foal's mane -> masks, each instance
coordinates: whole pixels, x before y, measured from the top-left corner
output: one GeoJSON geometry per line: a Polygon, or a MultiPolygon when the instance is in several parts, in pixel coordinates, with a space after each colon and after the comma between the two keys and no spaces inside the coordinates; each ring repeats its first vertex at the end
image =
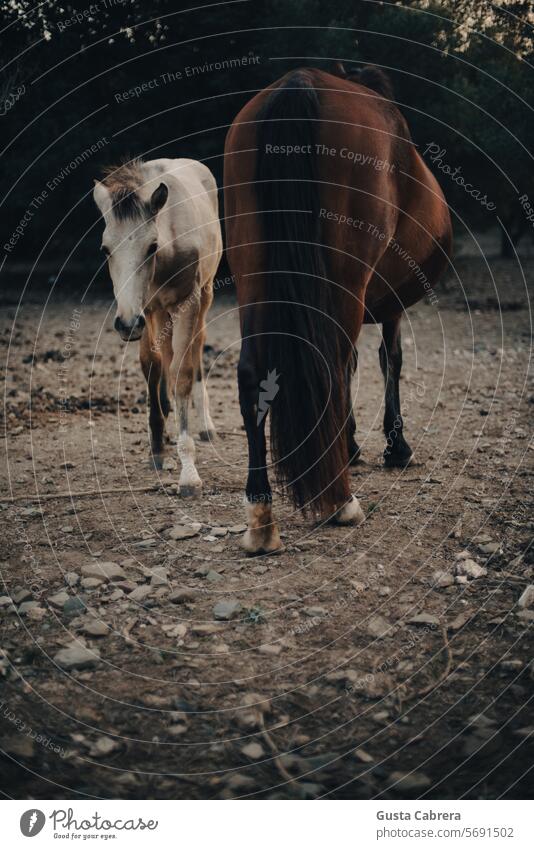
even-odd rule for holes
{"type": "Polygon", "coordinates": [[[113,213],[118,220],[134,219],[144,216],[147,212],[146,205],[138,195],[138,191],[146,181],[142,168],[144,163],[141,157],[127,160],[117,164],[104,167],[102,183],[110,193],[113,205],[113,213]]]}

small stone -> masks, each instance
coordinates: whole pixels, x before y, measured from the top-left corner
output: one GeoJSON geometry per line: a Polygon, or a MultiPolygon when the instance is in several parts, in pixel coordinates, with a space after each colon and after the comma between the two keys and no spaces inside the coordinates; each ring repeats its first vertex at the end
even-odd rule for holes
{"type": "Polygon", "coordinates": [[[432,585],[438,587],[446,587],[450,586],[454,584],[454,576],[450,573],[444,570],[436,570],[432,575],[432,585]]]}
{"type": "Polygon", "coordinates": [[[195,599],[196,595],[195,591],[189,588],[179,588],[170,593],[168,597],[168,601],[175,604],[182,604],[186,603],[191,602],[195,599]]]}
{"type": "Polygon", "coordinates": [[[431,785],[431,779],[423,773],[417,772],[412,772],[394,771],[389,776],[389,780],[396,785],[392,789],[396,791],[412,791],[425,789],[431,785]]]}
{"type": "Polygon", "coordinates": [[[195,624],[191,626],[191,631],[193,635],[201,637],[211,635],[215,633],[220,633],[222,626],[214,624],[207,623],[205,624],[195,624]]]}
{"type": "Polygon", "coordinates": [[[118,741],[106,736],[103,736],[98,738],[89,750],[89,755],[93,757],[103,757],[107,756],[115,751],[120,747],[120,743],[118,741]]]}
{"type": "Polygon", "coordinates": [[[100,578],[106,581],[110,581],[124,579],[127,577],[122,568],[117,563],[107,562],[97,562],[84,565],[81,570],[83,576],[91,578],[93,577],[100,578]]]}
{"type": "Polygon", "coordinates": [[[167,535],[170,540],[177,541],[186,539],[191,538],[198,535],[198,530],[188,527],[181,525],[176,525],[168,531],[167,535]]]}
{"type": "Polygon", "coordinates": [[[134,581],[127,580],[125,581],[118,581],[116,584],[117,588],[121,590],[125,593],[130,593],[136,589],[137,585],[134,581]]]}
{"type": "Polygon", "coordinates": [[[366,626],[367,633],[371,636],[378,639],[382,639],[393,633],[393,627],[385,618],[380,615],[376,615],[371,617],[366,626]]]}
{"type": "Polygon", "coordinates": [[[459,575],[455,577],[455,584],[458,585],[467,585],[469,581],[469,579],[464,575],[459,575]]]}
{"type": "Polygon", "coordinates": [[[220,600],[213,608],[213,614],[215,619],[228,621],[234,619],[242,610],[242,604],[236,599],[220,600]]]}
{"type": "Polygon", "coordinates": [[[241,748],[241,751],[246,757],[252,760],[257,760],[264,755],[264,749],[258,742],[252,742],[241,748]]]}
{"type": "Polygon", "coordinates": [[[186,733],[188,729],[186,724],[174,724],[169,726],[167,730],[170,735],[174,737],[180,736],[186,733]]]}
{"type": "Polygon", "coordinates": [[[154,587],[166,586],[168,583],[168,571],[162,567],[158,567],[153,570],[151,577],[151,585],[154,587]]]}
{"type": "MultiPolygon", "coordinates": [[[[145,585],[141,585],[131,592],[129,596],[129,600],[139,603],[141,603],[150,595],[153,590],[152,586],[145,585]]],[[[122,592],[120,589],[115,592],[122,592]]]]}
{"type": "Polygon", "coordinates": [[[107,636],[110,632],[109,628],[104,622],[97,620],[92,620],[88,622],[83,624],[81,630],[82,633],[90,637],[100,637],[107,636]]]}
{"type": "Polygon", "coordinates": [[[518,601],[518,606],[522,608],[530,608],[534,606],[534,585],[531,584],[524,590],[518,601]]]}
{"type": "Polygon", "coordinates": [[[229,526],[228,530],[230,534],[240,534],[246,532],[248,526],[244,525],[236,525],[234,526],[229,526]]]}
{"type": "Polygon", "coordinates": [[[501,545],[497,542],[489,542],[487,543],[479,544],[478,548],[484,555],[490,556],[498,553],[502,553],[501,545]]]}
{"type": "Polygon", "coordinates": [[[455,571],[457,576],[464,576],[468,578],[475,579],[481,578],[487,575],[487,569],[481,566],[472,559],[467,559],[460,561],[456,564],[455,571]]]}
{"type": "Polygon", "coordinates": [[[30,610],[35,609],[40,607],[39,603],[33,600],[31,601],[26,601],[21,604],[18,609],[19,614],[23,615],[28,613],[30,610]]]}
{"type": "Polygon", "coordinates": [[[278,643],[276,644],[265,644],[260,646],[259,651],[262,654],[272,656],[278,656],[282,650],[282,646],[278,643]]]}
{"type": "Polygon", "coordinates": [[[26,614],[29,619],[37,622],[41,621],[46,615],[46,610],[40,606],[36,606],[29,609],[26,614]]]}
{"type": "Polygon", "coordinates": [[[228,532],[228,528],[224,527],[212,527],[211,532],[212,535],[216,537],[222,537],[226,536],[228,532]]]}
{"type": "Polygon", "coordinates": [[[425,625],[438,626],[440,625],[440,621],[439,617],[429,613],[423,612],[416,615],[407,620],[408,624],[417,625],[425,625]]]}
{"type": "Polygon", "coordinates": [[[56,608],[63,608],[65,603],[70,597],[66,591],[63,590],[52,596],[48,598],[48,603],[56,608]]]}
{"type": "Polygon", "coordinates": [[[357,748],[354,752],[354,756],[359,760],[364,763],[370,763],[374,761],[374,757],[361,748],[357,748]]]}
{"type": "Polygon", "coordinates": [[[254,779],[249,776],[239,773],[232,773],[232,774],[224,778],[227,788],[233,791],[237,791],[247,789],[255,785],[254,779]]]}
{"type": "Polygon", "coordinates": [[[312,618],[319,617],[323,617],[327,615],[328,611],[324,607],[320,606],[310,606],[303,609],[303,614],[307,616],[312,618]]]}
{"type": "Polygon", "coordinates": [[[457,615],[453,621],[448,625],[448,629],[453,631],[460,630],[474,615],[472,611],[466,611],[457,615]]]}
{"type": "Polygon", "coordinates": [[[90,649],[77,642],[73,642],[70,646],[60,650],[54,657],[54,661],[61,667],[67,670],[74,669],[83,669],[92,667],[101,659],[98,650],[93,648],[90,649]]]}
{"type": "Polygon", "coordinates": [[[166,624],[162,625],[162,629],[167,636],[172,638],[175,637],[181,639],[186,636],[187,630],[187,625],[184,623],[180,623],[176,624],[166,624]]]}
{"type": "Polygon", "coordinates": [[[219,582],[223,580],[223,576],[214,570],[209,570],[206,576],[206,580],[211,583],[215,583],[219,582]]]}
{"type": "Polygon", "coordinates": [[[17,591],[12,594],[12,599],[13,603],[17,604],[17,605],[32,598],[32,592],[26,589],[22,589],[17,591]]]}
{"type": "Polygon", "coordinates": [[[0,596],[0,608],[8,607],[8,606],[12,605],[12,599],[8,596],[3,595],[5,596],[0,596]]]}
{"type": "Polygon", "coordinates": [[[89,590],[93,590],[103,585],[105,582],[103,578],[92,577],[90,578],[82,578],[81,583],[82,588],[89,590]]]}
{"type": "Polygon", "coordinates": [[[68,601],[64,604],[63,611],[64,615],[69,616],[73,616],[81,614],[86,612],[87,608],[85,603],[82,598],[78,597],[69,597],[68,601]]]}
{"type": "Polygon", "coordinates": [[[78,574],[74,572],[69,572],[64,575],[65,584],[70,587],[75,587],[80,582],[80,578],[78,574]]]}
{"type": "Polygon", "coordinates": [[[529,623],[534,621],[534,610],[526,609],[522,609],[517,613],[517,617],[523,621],[529,623]]]}

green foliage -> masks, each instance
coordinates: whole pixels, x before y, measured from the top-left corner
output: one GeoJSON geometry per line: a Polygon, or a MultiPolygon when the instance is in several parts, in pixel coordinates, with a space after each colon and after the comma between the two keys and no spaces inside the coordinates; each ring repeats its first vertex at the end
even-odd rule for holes
{"type": "MultiPolygon", "coordinates": [[[[63,178],[31,221],[10,260],[28,260],[47,244],[44,256],[62,261],[71,251],[96,261],[97,217],[90,197],[93,178],[103,165],[126,155],[187,156],[205,159],[221,182],[223,141],[229,123],[254,92],[272,82],[290,68],[306,65],[328,68],[331,59],[341,59],[348,65],[376,64],[391,73],[398,102],[421,149],[433,141],[448,152],[445,159],[498,205],[497,213],[512,226],[523,221],[516,194],[534,195],[534,173],[529,147],[534,134],[532,83],[532,12],[528,0],[505,0],[497,5],[478,0],[403,0],[397,3],[309,0],[257,0],[206,6],[205,10],[182,12],[167,0],[116,2],[96,0],[91,4],[6,0],[0,4],[4,24],[3,49],[5,69],[0,83],[3,102],[19,89],[25,89],[2,118],[3,144],[1,192],[8,233],[13,231],[37,195],[78,156],[104,137],[106,143],[63,178]],[[221,69],[218,62],[248,55],[258,57],[257,62],[221,69]],[[156,84],[139,95],[120,100],[120,94],[156,79],[156,84]],[[168,73],[182,75],[173,82],[161,82],[168,73]],[[186,68],[205,69],[187,77],[186,68]]],[[[453,209],[470,226],[483,227],[495,224],[495,217],[450,180],[437,172],[453,209]]]]}

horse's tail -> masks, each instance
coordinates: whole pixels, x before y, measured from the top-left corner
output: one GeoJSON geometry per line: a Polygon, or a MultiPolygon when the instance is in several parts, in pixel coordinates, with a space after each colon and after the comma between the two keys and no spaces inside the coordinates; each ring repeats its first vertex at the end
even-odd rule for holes
{"type": "Polygon", "coordinates": [[[319,115],[319,98],[307,71],[296,71],[271,93],[258,118],[257,193],[262,231],[265,242],[265,293],[263,340],[269,373],[266,388],[272,398],[276,384],[278,391],[271,405],[271,448],[278,478],[287,485],[297,506],[321,514],[346,502],[348,497],[348,451],[344,428],[345,370],[340,350],[335,288],[328,280],[321,238],[319,185],[317,181],[316,144],[319,115]]]}

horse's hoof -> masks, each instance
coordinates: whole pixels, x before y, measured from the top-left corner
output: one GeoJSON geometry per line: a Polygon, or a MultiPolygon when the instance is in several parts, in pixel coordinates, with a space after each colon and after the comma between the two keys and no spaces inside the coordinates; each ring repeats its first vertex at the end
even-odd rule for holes
{"type": "Polygon", "coordinates": [[[265,554],[271,554],[281,549],[282,545],[276,525],[273,524],[266,527],[248,529],[243,537],[242,544],[243,550],[250,556],[255,556],[265,554]]]}
{"type": "Polygon", "coordinates": [[[202,484],[181,484],[179,487],[179,493],[181,497],[188,498],[192,498],[199,497],[202,492],[202,484]]]}
{"type": "Polygon", "coordinates": [[[414,463],[414,455],[409,448],[408,452],[389,453],[385,450],[384,455],[384,464],[385,468],[406,468],[410,466],[414,463]]]}
{"type": "Polygon", "coordinates": [[[245,499],[245,504],[248,528],[243,537],[242,546],[246,553],[250,555],[270,554],[282,548],[277,526],[272,517],[271,503],[251,502],[245,499]]]}
{"type": "Polygon", "coordinates": [[[336,511],[329,521],[334,524],[341,525],[359,525],[365,521],[365,514],[360,505],[358,499],[351,495],[351,499],[344,505],[336,511]]]}
{"type": "Polygon", "coordinates": [[[201,441],[206,442],[211,442],[216,440],[217,434],[215,430],[203,430],[199,432],[199,437],[201,441]]]}

